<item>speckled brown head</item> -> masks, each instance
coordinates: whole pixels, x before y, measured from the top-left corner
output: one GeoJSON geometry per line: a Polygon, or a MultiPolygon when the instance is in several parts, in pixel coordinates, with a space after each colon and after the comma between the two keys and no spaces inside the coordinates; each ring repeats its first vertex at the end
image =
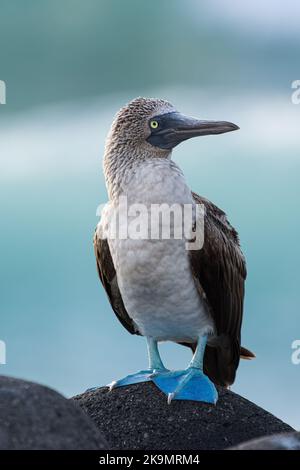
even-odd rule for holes
{"type": "Polygon", "coordinates": [[[163,152],[153,149],[153,146],[146,140],[151,136],[153,123],[151,123],[151,118],[157,116],[175,112],[175,108],[168,101],[151,98],[144,98],[140,97],[133,100],[119,110],[114,119],[107,140],[107,147],[116,149],[122,147],[128,148],[141,151],[153,151],[158,154],[171,153],[169,152],[163,152]]]}
{"type": "Polygon", "coordinates": [[[183,141],[193,137],[204,135],[224,133],[239,129],[236,125],[228,122],[220,121],[205,121],[185,116],[177,111],[171,103],[160,99],[146,98],[139,97],[135,99],[121,109],[117,114],[113,122],[108,138],[108,145],[138,147],[154,151],[156,148],[170,152],[174,147],[183,141]]]}
{"type": "Polygon", "coordinates": [[[198,136],[224,133],[238,129],[237,125],[224,121],[205,121],[185,116],[177,111],[172,104],[164,100],[138,97],[119,110],[115,117],[107,138],[104,159],[104,171],[108,185],[114,180],[120,179],[120,174],[127,168],[147,159],[160,158],[169,158],[173,148],[183,141],[198,136]]]}

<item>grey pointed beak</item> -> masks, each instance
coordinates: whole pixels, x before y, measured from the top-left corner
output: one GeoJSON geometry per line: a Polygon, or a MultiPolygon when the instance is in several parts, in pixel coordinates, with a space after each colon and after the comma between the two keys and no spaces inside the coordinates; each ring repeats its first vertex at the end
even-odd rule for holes
{"type": "Polygon", "coordinates": [[[195,137],[216,134],[220,134],[229,132],[240,129],[239,127],[231,122],[223,121],[210,121],[200,120],[186,116],[177,112],[171,112],[154,118],[158,123],[157,129],[153,130],[148,138],[148,142],[155,146],[166,149],[171,149],[186,140],[195,137]]]}

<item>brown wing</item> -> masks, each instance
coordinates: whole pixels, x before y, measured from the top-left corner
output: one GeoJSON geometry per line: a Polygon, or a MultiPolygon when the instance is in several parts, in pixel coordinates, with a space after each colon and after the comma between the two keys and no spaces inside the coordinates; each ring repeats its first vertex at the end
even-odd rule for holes
{"type": "Polygon", "coordinates": [[[103,286],[106,292],[111,305],[117,317],[124,327],[132,334],[139,334],[133,322],[130,318],[125,308],[118,285],[116,273],[107,240],[99,238],[96,231],[94,238],[94,246],[95,254],[99,276],[103,286]]]}
{"type": "Polygon", "coordinates": [[[206,349],[204,361],[204,367],[207,373],[214,382],[220,385],[230,385],[235,380],[235,373],[238,366],[241,353],[241,327],[243,311],[244,289],[244,284],[246,277],[246,267],[245,260],[240,248],[238,234],[228,221],[224,212],[209,201],[193,193],[194,202],[205,205],[204,244],[200,251],[189,251],[193,275],[198,286],[200,293],[204,291],[216,328],[217,336],[206,349]]]}

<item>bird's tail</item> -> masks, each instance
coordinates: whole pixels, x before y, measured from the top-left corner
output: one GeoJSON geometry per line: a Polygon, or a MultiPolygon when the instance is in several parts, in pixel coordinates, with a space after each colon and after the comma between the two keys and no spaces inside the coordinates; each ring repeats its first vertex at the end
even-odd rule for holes
{"type": "Polygon", "coordinates": [[[233,354],[232,348],[224,348],[207,345],[205,352],[204,359],[204,371],[214,384],[227,387],[231,385],[235,381],[236,370],[238,366],[240,358],[238,354],[233,354]]]}
{"type": "Polygon", "coordinates": [[[251,360],[255,358],[257,358],[256,357],[255,353],[251,352],[251,351],[244,347],[241,347],[240,350],[240,358],[243,359],[247,360],[251,360]]]}

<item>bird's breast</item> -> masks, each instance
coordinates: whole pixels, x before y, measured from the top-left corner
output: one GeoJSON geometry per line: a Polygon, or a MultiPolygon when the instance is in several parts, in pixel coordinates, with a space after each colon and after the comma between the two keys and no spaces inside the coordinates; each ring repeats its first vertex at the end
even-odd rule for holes
{"type": "MultiPolygon", "coordinates": [[[[141,334],[154,337],[159,340],[190,341],[195,341],[198,335],[213,329],[212,321],[209,317],[205,304],[202,300],[196,288],[190,268],[188,253],[184,236],[180,238],[169,237],[165,239],[161,237],[155,238],[151,237],[152,232],[150,211],[152,204],[163,204],[166,211],[173,204],[193,204],[193,198],[181,172],[177,168],[163,166],[152,168],[146,165],[133,175],[129,185],[123,193],[127,200],[126,214],[122,219],[121,224],[126,225],[127,232],[131,224],[134,229],[141,232],[143,236],[139,239],[134,231],[123,238],[119,236],[109,237],[108,241],[117,276],[119,287],[125,307],[129,315],[134,320],[141,334]],[[137,214],[135,209],[130,213],[130,209],[135,205],[145,207],[147,211],[137,214]]],[[[170,223],[170,235],[175,234],[174,216],[163,218],[163,210],[158,222],[160,235],[164,224],[170,223]]],[[[111,213],[120,212],[115,203],[110,205],[111,213]]],[[[106,216],[106,224],[111,225],[111,217],[106,216]]],[[[125,227],[120,230],[125,234],[125,227]]],[[[103,218],[101,225],[105,223],[103,218]]],[[[193,220],[190,224],[192,229],[193,220]]]]}

